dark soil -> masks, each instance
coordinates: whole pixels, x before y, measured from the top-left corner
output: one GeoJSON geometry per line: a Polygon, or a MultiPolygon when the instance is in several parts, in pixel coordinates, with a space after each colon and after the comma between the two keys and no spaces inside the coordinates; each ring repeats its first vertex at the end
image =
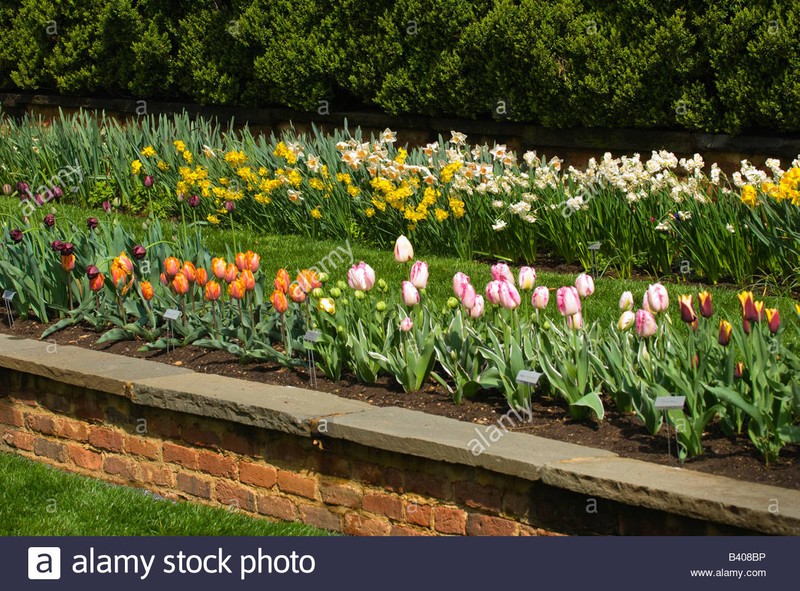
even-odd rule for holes
{"type": "MultiPolygon", "coordinates": [[[[667,455],[667,438],[664,430],[656,436],[650,436],[635,416],[617,413],[609,403],[603,422],[572,420],[563,401],[537,395],[532,402],[533,423],[514,431],[611,451],[625,457],[662,464],[676,466],[674,432],[671,444],[672,456],[667,455]]],[[[310,388],[307,371],[289,369],[264,363],[242,365],[229,353],[190,346],[166,352],[138,352],[141,343],[125,342],[96,346],[99,334],[82,327],[72,327],[48,337],[63,345],[72,345],[186,367],[199,372],[216,374],[259,382],[310,388]]],[[[393,381],[386,379],[375,385],[364,385],[349,376],[335,384],[318,375],[318,390],[380,406],[396,406],[483,425],[494,424],[508,409],[505,398],[498,394],[491,394],[455,405],[444,388],[431,384],[418,392],[406,393],[393,381]]],[[[704,437],[705,454],[684,462],[684,468],[755,482],[794,489],[800,488],[800,445],[790,445],[783,448],[779,461],[767,467],[746,435],[727,438],[713,424],[704,437]]],[[[37,339],[47,326],[28,320],[17,320],[10,331],[6,324],[0,325],[0,332],[37,339]]]]}

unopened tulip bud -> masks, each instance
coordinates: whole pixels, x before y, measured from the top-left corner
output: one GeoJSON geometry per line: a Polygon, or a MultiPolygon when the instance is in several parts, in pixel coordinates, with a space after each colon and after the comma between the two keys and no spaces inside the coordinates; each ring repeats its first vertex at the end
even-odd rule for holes
{"type": "Polygon", "coordinates": [[[721,320],[720,323],[718,339],[719,344],[723,346],[727,346],[731,340],[732,327],[731,323],[726,320],[721,320]]]}
{"type": "Polygon", "coordinates": [[[337,298],[341,297],[342,293],[342,292],[338,287],[334,287],[330,289],[330,296],[333,298],[337,298]]]}
{"type": "Polygon", "coordinates": [[[698,293],[698,297],[700,313],[704,318],[708,318],[712,316],[713,312],[712,297],[710,293],[706,291],[698,293]]]}
{"type": "Polygon", "coordinates": [[[629,311],[633,310],[634,304],[632,293],[630,291],[626,291],[622,293],[619,302],[619,309],[622,311],[629,311]]]}
{"type": "Polygon", "coordinates": [[[355,298],[361,300],[365,299],[366,295],[364,291],[359,290],[355,290],[354,295],[355,298]]]}
{"type": "Polygon", "coordinates": [[[620,317],[617,326],[618,330],[625,331],[629,329],[634,324],[635,320],[635,314],[629,310],[625,310],[620,317]]]}
{"type": "Polygon", "coordinates": [[[453,309],[457,308],[459,304],[458,299],[452,296],[447,299],[446,305],[449,309],[453,309]]]}
{"type": "Polygon", "coordinates": [[[376,303],[376,310],[380,312],[384,312],[385,311],[387,307],[386,302],[385,302],[381,300],[376,303]]]}
{"type": "Polygon", "coordinates": [[[154,178],[150,175],[146,175],[143,182],[145,187],[147,188],[151,188],[153,186],[154,182],[154,178]]]}
{"type": "Polygon", "coordinates": [[[311,295],[316,298],[320,298],[324,296],[324,290],[321,288],[315,288],[311,291],[311,295]]]}
{"type": "Polygon", "coordinates": [[[51,228],[55,225],[55,216],[52,214],[48,214],[43,218],[43,222],[46,227],[51,228]]]}
{"type": "Polygon", "coordinates": [[[147,252],[145,247],[141,245],[135,245],[132,249],[132,255],[135,259],[139,260],[143,260],[146,256],[147,252]]]}
{"type": "Polygon", "coordinates": [[[780,315],[778,309],[766,309],[765,312],[769,329],[772,334],[776,334],[780,327],[780,315]]]}

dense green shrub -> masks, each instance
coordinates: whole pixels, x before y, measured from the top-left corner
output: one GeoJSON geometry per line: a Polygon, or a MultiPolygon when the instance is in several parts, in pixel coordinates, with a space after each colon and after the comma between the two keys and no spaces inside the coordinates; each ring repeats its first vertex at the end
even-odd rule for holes
{"type": "Polygon", "coordinates": [[[332,112],[368,107],[394,114],[415,113],[434,116],[499,117],[551,126],[676,127],[713,132],[758,130],[795,131],[800,129],[800,6],[789,0],[714,2],[710,0],[616,0],[600,3],[575,0],[400,0],[388,4],[369,0],[20,0],[0,0],[0,19],[9,25],[0,48],[0,88],[185,100],[206,104],[279,105],[314,111],[326,100],[332,112]]]}

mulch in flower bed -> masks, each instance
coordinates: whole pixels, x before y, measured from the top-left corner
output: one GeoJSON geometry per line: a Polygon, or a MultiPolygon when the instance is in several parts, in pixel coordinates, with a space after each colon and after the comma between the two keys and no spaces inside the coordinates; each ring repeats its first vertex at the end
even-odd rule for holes
{"type": "MultiPolygon", "coordinates": [[[[565,402],[536,394],[532,403],[533,420],[531,425],[515,423],[514,431],[611,451],[625,457],[673,466],[680,466],[675,456],[674,430],[672,433],[672,457],[668,456],[667,436],[664,430],[656,436],[650,436],[634,416],[617,413],[610,404],[603,422],[571,420],[565,402]]],[[[272,384],[310,388],[307,372],[262,363],[242,365],[232,354],[191,346],[169,351],[139,352],[140,342],[123,342],[97,346],[98,333],[76,326],[61,331],[48,338],[61,345],[72,345],[181,366],[201,372],[272,384]]],[[[457,405],[452,402],[448,393],[438,385],[430,385],[418,392],[406,393],[388,377],[373,385],[366,385],[347,377],[337,383],[326,380],[318,371],[318,390],[380,406],[395,406],[447,417],[480,425],[494,425],[509,409],[503,396],[491,394],[457,405]]],[[[705,452],[702,456],[685,460],[684,468],[725,476],[736,479],[795,489],[800,488],[800,445],[784,446],[779,461],[767,467],[745,434],[730,438],[724,436],[716,425],[711,425],[703,439],[705,452]]],[[[17,320],[10,331],[7,325],[0,325],[0,332],[37,339],[47,326],[28,320],[17,320]]]]}

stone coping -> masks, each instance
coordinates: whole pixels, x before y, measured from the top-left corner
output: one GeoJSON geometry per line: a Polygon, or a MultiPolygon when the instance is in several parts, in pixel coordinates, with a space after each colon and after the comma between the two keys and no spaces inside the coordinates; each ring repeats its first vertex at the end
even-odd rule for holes
{"type": "Polygon", "coordinates": [[[189,370],[156,362],[0,334],[0,367],[128,398],[136,404],[224,420],[308,437],[315,436],[336,438],[369,447],[456,464],[473,466],[590,496],[777,535],[800,535],[800,491],[741,481],[700,472],[624,458],[607,451],[537,437],[479,425],[395,407],[378,407],[307,389],[263,384],[189,370]]]}

